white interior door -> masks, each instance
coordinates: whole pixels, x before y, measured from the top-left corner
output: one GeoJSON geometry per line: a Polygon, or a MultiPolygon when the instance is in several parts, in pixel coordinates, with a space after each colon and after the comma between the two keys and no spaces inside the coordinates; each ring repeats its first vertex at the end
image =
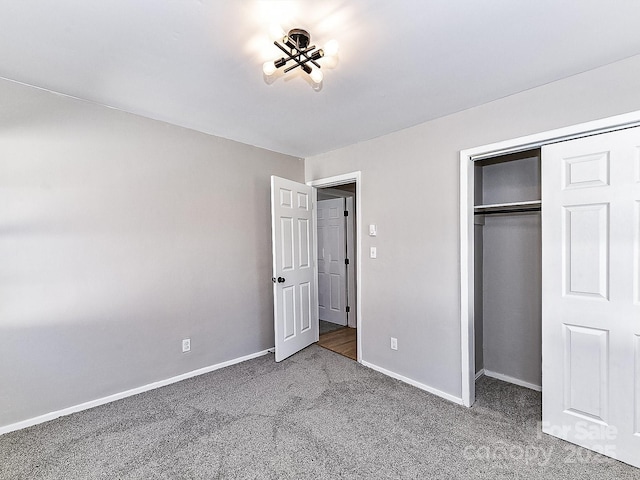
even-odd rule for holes
{"type": "Polygon", "coordinates": [[[640,140],[640,129],[634,128],[550,145],[542,148],[542,164],[543,382],[543,431],[640,468],[640,140]]]}
{"type": "Polygon", "coordinates": [[[344,214],[345,208],[345,198],[336,198],[332,199],[317,201],[318,279],[318,289],[319,319],[341,325],[347,325],[346,296],[346,253],[345,218],[344,214]]]}
{"type": "Polygon", "coordinates": [[[290,180],[272,176],[271,181],[273,272],[274,313],[275,331],[275,360],[279,362],[318,340],[318,313],[316,272],[314,266],[315,245],[313,223],[313,209],[316,202],[316,189],[290,180]]]}

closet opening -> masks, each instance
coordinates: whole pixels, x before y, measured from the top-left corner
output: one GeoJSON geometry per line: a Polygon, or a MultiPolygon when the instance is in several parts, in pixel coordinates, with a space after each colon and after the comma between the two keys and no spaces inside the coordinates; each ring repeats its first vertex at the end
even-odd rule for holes
{"type": "Polygon", "coordinates": [[[356,271],[357,266],[356,249],[356,182],[317,189],[317,196],[318,301],[319,307],[319,338],[318,345],[354,360],[358,360],[357,339],[356,271]]]}
{"type": "Polygon", "coordinates": [[[474,219],[473,225],[474,271],[474,300],[473,309],[475,350],[476,400],[489,401],[502,388],[495,379],[521,386],[540,392],[542,383],[541,244],[541,153],[539,148],[475,161],[473,165],[474,219]]]}

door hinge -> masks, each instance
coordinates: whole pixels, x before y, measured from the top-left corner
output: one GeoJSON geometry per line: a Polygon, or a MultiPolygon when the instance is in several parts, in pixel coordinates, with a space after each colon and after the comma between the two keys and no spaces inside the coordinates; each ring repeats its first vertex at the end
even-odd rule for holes
{"type": "Polygon", "coordinates": [[[348,258],[346,259],[345,260],[345,265],[349,265],[350,262],[348,258]]]}
{"type": "Polygon", "coordinates": [[[344,216],[347,217],[348,215],[348,211],[345,210],[344,212],[344,216]]]}
{"type": "Polygon", "coordinates": [[[348,306],[346,306],[346,313],[349,313],[350,311],[350,307],[348,306]]]}

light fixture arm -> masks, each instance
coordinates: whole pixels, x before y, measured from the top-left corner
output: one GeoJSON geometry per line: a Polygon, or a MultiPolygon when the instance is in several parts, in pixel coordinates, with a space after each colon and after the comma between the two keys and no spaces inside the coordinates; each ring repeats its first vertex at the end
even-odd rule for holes
{"type": "Polygon", "coordinates": [[[300,67],[304,70],[306,71],[304,67],[305,64],[308,63],[308,60],[303,60],[301,61],[296,61],[296,64],[290,66],[284,69],[284,73],[288,73],[290,71],[295,69],[296,68],[300,67]]]}
{"type": "Polygon", "coordinates": [[[290,52],[286,48],[282,46],[276,41],[274,41],[274,45],[275,45],[284,52],[288,56],[285,60],[285,65],[290,59],[298,63],[294,66],[289,67],[284,71],[287,72],[310,61],[319,68],[321,68],[320,65],[307,55],[308,52],[313,51],[316,47],[313,45],[302,50],[295,48],[290,52]],[[299,57],[300,55],[304,56],[307,60],[300,60],[295,57],[299,57]]]}
{"type": "MultiPolygon", "coordinates": [[[[321,68],[321,67],[314,59],[314,58],[308,56],[307,53],[310,50],[306,50],[306,51],[300,53],[307,59],[304,63],[310,62],[314,64],[317,68],[321,68]]],[[[322,49],[319,49],[313,54],[317,53],[319,54],[318,58],[322,57],[324,54],[322,49]]],[[[315,48],[315,46],[312,47],[315,48]]]]}
{"type": "MultiPolygon", "coordinates": [[[[296,64],[289,67],[284,70],[285,74],[286,73],[298,67],[300,67],[308,73],[306,69],[310,67],[305,68],[304,65],[310,62],[311,62],[315,65],[318,65],[313,59],[308,57],[305,54],[305,59],[301,60],[297,58],[293,58],[296,63],[296,64]]],[[[318,68],[320,68],[319,65],[318,68]]]]}

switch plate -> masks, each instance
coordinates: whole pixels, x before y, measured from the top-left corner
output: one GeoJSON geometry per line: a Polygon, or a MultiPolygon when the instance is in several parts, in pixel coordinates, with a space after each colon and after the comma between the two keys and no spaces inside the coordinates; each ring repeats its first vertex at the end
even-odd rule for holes
{"type": "Polygon", "coordinates": [[[374,259],[377,258],[377,248],[375,247],[370,247],[370,258],[374,259]]]}
{"type": "Polygon", "coordinates": [[[182,340],[182,352],[185,353],[189,351],[190,351],[190,339],[188,338],[182,340]]]}
{"type": "Polygon", "coordinates": [[[390,340],[390,348],[393,350],[398,350],[397,339],[398,338],[391,337],[390,340]]]}
{"type": "Polygon", "coordinates": [[[376,236],[377,234],[377,226],[374,224],[370,224],[369,227],[369,236],[376,236]]]}

